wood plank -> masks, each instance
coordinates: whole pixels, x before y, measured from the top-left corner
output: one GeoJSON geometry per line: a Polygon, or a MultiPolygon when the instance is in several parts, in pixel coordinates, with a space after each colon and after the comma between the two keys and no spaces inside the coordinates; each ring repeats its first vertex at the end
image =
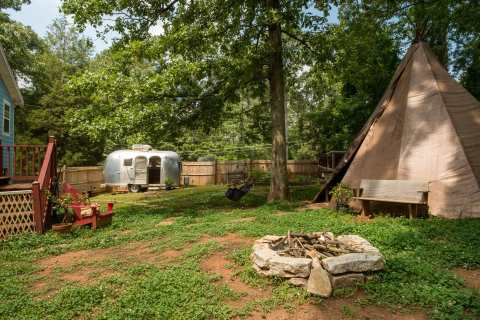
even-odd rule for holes
{"type": "Polygon", "coordinates": [[[353,199],[358,200],[370,201],[387,202],[401,203],[412,204],[424,204],[427,202],[423,201],[419,201],[404,199],[379,198],[363,197],[353,197],[353,199]]]}
{"type": "Polygon", "coordinates": [[[428,184],[420,181],[402,180],[362,180],[360,187],[362,191],[361,197],[372,199],[397,200],[411,201],[420,203],[424,201],[424,193],[428,191],[428,184]]]}

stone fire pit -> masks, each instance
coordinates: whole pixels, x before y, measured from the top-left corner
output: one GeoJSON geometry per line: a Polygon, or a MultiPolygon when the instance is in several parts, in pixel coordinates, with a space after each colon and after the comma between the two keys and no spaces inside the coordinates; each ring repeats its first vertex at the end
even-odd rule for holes
{"type": "Polygon", "coordinates": [[[258,273],[265,276],[277,276],[287,278],[291,284],[306,288],[308,292],[328,298],[336,288],[351,286],[366,282],[366,273],[383,269],[384,265],[384,259],[379,250],[372,245],[365,239],[357,235],[341,235],[336,237],[330,232],[319,232],[307,234],[295,234],[289,232],[287,236],[267,235],[255,241],[252,256],[253,266],[258,273]]]}

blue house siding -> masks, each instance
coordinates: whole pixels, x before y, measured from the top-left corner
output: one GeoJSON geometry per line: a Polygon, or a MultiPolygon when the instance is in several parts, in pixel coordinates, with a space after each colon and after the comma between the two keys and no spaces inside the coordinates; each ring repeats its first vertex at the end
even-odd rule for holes
{"type": "MultiPolygon", "coordinates": [[[[7,90],[3,81],[0,78],[0,139],[2,145],[14,145],[14,113],[15,109],[13,104],[12,99],[7,90]],[[10,107],[10,127],[9,134],[5,134],[3,126],[4,124],[3,118],[4,116],[4,104],[7,103],[10,107]]],[[[4,147],[3,154],[3,158],[2,156],[3,162],[2,167],[7,169],[8,163],[8,156],[7,151],[4,147]]],[[[10,165],[13,161],[13,152],[10,156],[10,165]]]]}

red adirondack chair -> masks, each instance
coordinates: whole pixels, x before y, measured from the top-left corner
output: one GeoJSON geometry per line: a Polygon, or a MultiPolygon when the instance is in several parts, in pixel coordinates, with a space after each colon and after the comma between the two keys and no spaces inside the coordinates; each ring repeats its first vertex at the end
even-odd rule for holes
{"type": "Polygon", "coordinates": [[[74,224],[79,225],[91,225],[92,230],[95,230],[98,224],[103,224],[112,219],[113,213],[113,203],[107,203],[107,211],[103,213],[100,212],[100,205],[96,203],[92,203],[87,199],[86,201],[78,190],[68,183],[64,183],[63,188],[63,192],[71,195],[72,202],[69,206],[73,210],[75,218],[74,224]]]}

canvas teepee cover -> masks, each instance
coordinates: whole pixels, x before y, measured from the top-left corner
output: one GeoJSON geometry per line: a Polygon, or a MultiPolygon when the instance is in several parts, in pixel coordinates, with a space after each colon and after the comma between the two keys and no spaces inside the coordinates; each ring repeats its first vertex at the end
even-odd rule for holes
{"type": "Polygon", "coordinates": [[[349,149],[333,176],[315,200],[320,201],[333,186],[341,181],[354,188],[358,188],[362,179],[410,180],[427,182],[429,186],[428,206],[431,214],[449,218],[472,217],[480,217],[480,103],[458,83],[452,79],[425,43],[420,42],[413,44],[395,74],[379,105],[349,149]]]}

